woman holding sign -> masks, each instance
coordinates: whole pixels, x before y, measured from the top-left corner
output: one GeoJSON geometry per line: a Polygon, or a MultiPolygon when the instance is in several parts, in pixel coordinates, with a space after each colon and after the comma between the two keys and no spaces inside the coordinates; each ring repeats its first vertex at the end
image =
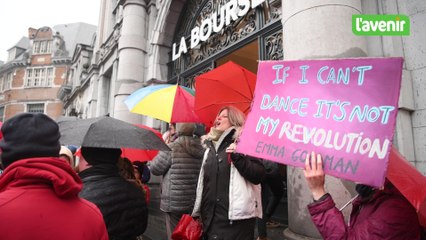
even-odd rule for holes
{"type": "Polygon", "coordinates": [[[352,203],[352,210],[348,224],[345,224],[343,214],[336,207],[331,195],[325,192],[324,185],[325,175],[323,171],[321,156],[313,153],[307,156],[305,163],[305,168],[304,173],[310,189],[313,195],[314,202],[308,205],[308,209],[314,223],[324,239],[340,239],[344,240],[359,239],[381,239],[415,240],[420,239],[421,228],[415,210],[412,206],[390,182],[386,180],[385,185],[383,189],[375,189],[365,185],[357,184],[356,189],[359,194],[352,203]]]}
{"type": "Polygon", "coordinates": [[[206,150],[203,160],[198,182],[196,200],[193,212],[193,217],[200,217],[203,225],[203,239],[240,240],[254,239],[254,233],[256,218],[262,216],[261,191],[260,183],[265,176],[265,170],[260,160],[255,158],[240,154],[234,152],[235,148],[235,142],[239,134],[244,123],[245,117],[241,111],[234,107],[229,106],[221,109],[217,115],[213,126],[208,134],[203,137],[206,150]]]}

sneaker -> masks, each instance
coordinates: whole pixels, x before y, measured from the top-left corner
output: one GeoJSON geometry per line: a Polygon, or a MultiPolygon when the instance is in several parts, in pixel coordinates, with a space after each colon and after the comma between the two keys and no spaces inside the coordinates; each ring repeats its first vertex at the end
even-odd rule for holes
{"type": "Polygon", "coordinates": [[[267,227],[270,228],[274,228],[282,226],[282,224],[278,222],[271,220],[269,220],[266,224],[267,227]]]}

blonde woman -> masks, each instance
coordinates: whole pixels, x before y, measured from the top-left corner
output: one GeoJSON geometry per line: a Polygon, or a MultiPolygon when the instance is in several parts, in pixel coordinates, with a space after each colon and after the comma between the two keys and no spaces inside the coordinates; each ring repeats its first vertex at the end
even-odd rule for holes
{"type": "Polygon", "coordinates": [[[256,158],[236,153],[234,153],[236,140],[244,123],[245,115],[235,107],[228,106],[221,109],[217,115],[213,126],[207,136],[203,137],[206,150],[204,156],[198,183],[196,200],[193,212],[193,217],[200,217],[203,227],[203,239],[240,240],[254,239],[254,233],[256,217],[262,218],[261,188],[260,183],[265,176],[265,170],[260,160],[256,158]]]}

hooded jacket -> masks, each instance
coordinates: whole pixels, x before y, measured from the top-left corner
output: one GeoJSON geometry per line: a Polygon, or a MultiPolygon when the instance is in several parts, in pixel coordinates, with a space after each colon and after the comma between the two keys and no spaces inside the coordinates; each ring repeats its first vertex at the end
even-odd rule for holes
{"type": "Polygon", "coordinates": [[[385,186],[384,190],[378,191],[369,199],[363,199],[359,197],[354,200],[349,224],[345,223],[342,213],[336,208],[332,197],[328,195],[325,200],[308,205],[308,209],[312,217],[314,223],[324,239],[331,240],[360,240],[364,239],[373,240],[416,240],[420,239],[420,228],[416,213],[414,209],[411,205],[389,181],[385,186]]]}
{"type": "Polygon", "coordinates": [[[52,156],[51,158],[36,158],[22,159],[13,163],[6,168],[0,179],[0,226],[1,240],[27,239],[60,240],[108,240],[108,234],[99,209],[93,204],[77,196],[83,184],[66,161],[52,156]]]}
{"type": "Polygon", "coordinates": [[[95,204],[100,210],[103,216],[108,232],[110,240],[124,240],[133,239],[145,232],[147,226],[148,216],[148,210],[146,205],[145,196],[142,190],[138,188],[132,183],[126,180],[119,175],[117,166],[113,164],[102,163],[94,165],[79,173],[83,183],[83,188],[80,194],[81,197],[95,204]]]}

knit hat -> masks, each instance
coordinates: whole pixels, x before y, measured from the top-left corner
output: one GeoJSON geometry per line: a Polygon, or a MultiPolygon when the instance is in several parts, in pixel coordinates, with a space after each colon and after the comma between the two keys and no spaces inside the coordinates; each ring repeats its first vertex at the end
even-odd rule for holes
{"type": "Polygon", "coordinates": [[[60,137],[59,128],[56,122],[46,115],[39,113],[22,113],[11,118],[4,122],[1,128],[1,132],[3,133],[3,138],[0,142],[1,156],[2,162],[5,168],[12,163],[18,160],[22,159],[38,157],[59,157],[60,146],[59,139],[60,137]]]}
{"type": "Polygon", "coordinates": [[[206,129],[204,124],[200,123],[196,123],[195,126],[194,133],[193,133],[195,136],[200,137],[206,134],[206,129]]]}
{"type": "Polygon", "coordinates": [[[194,132],[195,128],[195,124],[193,123],[176,123],[176,131],[178,134],[178,136],[192,136],[194,132]]]}
{"type": "Polygon", "coordinates": [[[82,147],[81,149],[81,153],[84,158],[90,165],[105,164],[116,164],[121,154],[121,149],[104,148],[88,147],[82,147]]]}

